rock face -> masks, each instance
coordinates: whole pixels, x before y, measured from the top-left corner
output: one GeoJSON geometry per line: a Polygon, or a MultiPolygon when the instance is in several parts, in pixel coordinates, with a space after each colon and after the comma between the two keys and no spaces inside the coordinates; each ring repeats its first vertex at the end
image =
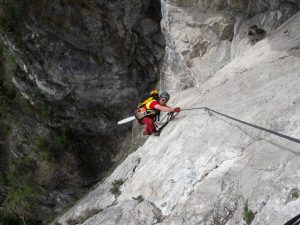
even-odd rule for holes
{"type": "Polygon", "coordinates": [[[216,72],[232,60],[242,54],[255,43],[267,36],[282,23],[299,10],[299,1],[283,1],[277,0],[271,1],[249,0],[216,0],[211,1],[203,0],[162,0],[162,10],[163,16],[162,27],[167,43],[165,56],[164,73],[162,74],[161,83],[164,88],[170,90],[181,90],[191,87],[199,87],[207,80],[213,76],[216,72]]]}
{"type": "Polygon", "coordinates": [[[159,23],[161,18],[159,1],[142,1],[138,2],[130,0],[126,1],[111,1],[108,5],[106,1],[72,2],[68,3],[63,1],[58,3],[43,1],[36,5],[34,2],[16,4],[12,10],[23,10],[25,15],[18,19],[25,19],[23,24],[11,21],[10,27],[2,36],[6,44],[14,53],[18,63],[23,72],[13,79],[18,89],[33,103],[38,100],[36,96],[37,91],[47,103],[59,105],[56,113],[67,121],[70,126],[87,133],[109,133],[116,127],[111,125],[119,118],[132,112],[132,107],[126,107],[119,111],[121,105],[131,105],[136,102],[141,92],[142,92],[157,80],[157,76],[159,69],[159,64],[164,52],[164,38],[161,33],[159,23]],[[17,32],[9,32],[9,29],[21,29],[17,32]]]}
{"type": "MultiPolygon", "coordinates": [[[[8,208],[15,214],[24,215],[46,223],[48,217],[52,216],[84,192],[86,188],[98,180],[102,172],[110,168],[120,150],[128,147],[131,133],[129,127],[117,127],[116,122],[126,116],[131,115],[140,95],[148,88],[154,86],[158,78],[160,64],[164,53],[165,41],[160,28],[161,13],[159,0],[150,1],[118,0],[109,2],[101,0],[77,1],[12,1],[0,0],[0,19],[1,37],[6,47],[12,54],[16,64],[13,72],[1,78],[1,88],[8,82],[14,82],[7,90],[12,90],[13,96],[7,101],[9,93],[1,92],[1,109],[11,106],[10,116],[1,117],[1,121],[9,121],[7,125],[10,131],[1,137],[1,148],[6,150],[0,153],[1,168],[0,179],[4,181],[4,188],[0,187],[1,207],[8,208]],[[39,197],[27,207],[26,201],[35,195],[39,197]],[[15,196],[20,192],[22,203],[8,197],[15,196]]],[[[1,56],[1,67],[5,68],[6,58],[1,56]]]]}
{"type": "MultiPolygon", "coordinates": [[[[204,110],[193,111],[182,111],[162,132],[160,137],[150,137],[142,147],[132,154],[116,169],[114,173],[65,214],[58,218],[55,222],[63,225],[77,223],[85,225],[108,224],[141,224],[180,225],[184,224],[219,225],[247,224],[258,225],[282,225],[300,212],[300,197],[299,144],[236,122],[214,113],[210,117],[204,110]]],[[[300,99],[300,12],[272,32],[265,38],[246,50],[221,69],[198,89],[191,88],[176,94],[170,105],[179,105],[184,108],[205,106],[246,121],[299,139],[300,135],[299,119],[300,99]]],[[[228,7],[219,1],[206,1],[220,3],[219,8],[228,7]]],[[[229,1],[235,3],[235,7],[242,6],[238,1],[229,1]]],[[[209,4],[208,9],[216,10],[209,4]]]]}

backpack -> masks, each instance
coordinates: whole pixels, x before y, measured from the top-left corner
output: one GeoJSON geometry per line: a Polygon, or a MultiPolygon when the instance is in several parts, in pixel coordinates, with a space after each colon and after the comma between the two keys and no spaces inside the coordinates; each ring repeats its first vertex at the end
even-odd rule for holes
{"type": "Polygon", "coordinates": [[[138,108],[144,107],[146,104],[153,100],[157,100],[159,99],[159,95],[157,90],[155,89],[149,92],[150,93],[145,93],[142,97],[138,105],[138,108]]]}
{"type": "Polygon", "coordinates": [[[158,90],[155,89],[149,92],[144,94],[141,99],[136,110],[135,111],[135,116],[137,120],[141,120],[143,117],[153,115],[151,116],[155,116],[155,121],[158,120],[159,120],[159,116],[160,112],[159,110],[149,110],[145,109],[145,105],[150,102],[154,100],[159,100],[159,97],[158,90]]]}

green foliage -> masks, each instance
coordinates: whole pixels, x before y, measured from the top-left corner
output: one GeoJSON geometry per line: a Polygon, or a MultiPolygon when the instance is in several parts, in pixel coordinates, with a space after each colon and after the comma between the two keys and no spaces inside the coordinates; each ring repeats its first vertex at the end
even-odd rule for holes
{"type": "Polygon", "coordinates": [[[5,174],[5,177],[11,188],[7,198],[8,202],[14,203],[16,199],[21,199],[22,195],[32,193],[33,191],[31,184],[34,179],[34,174],[32,174],[33,169],[34,171],[35,165],[35,161],[34,161],[28,157],[24,157],[17,160],[13,161],[12,165],[10,166],[8,170],[5,174]],[[16,194],[15,196],[13,195],[16,194]]]}
{"type": "Polygon", "coordinates": [[[89,218],[103,211],[103,209],[99,208],[91,208],[93,209],[89,209],[83,214],[87,217],[85,218],[89,218]]]}
{"type": "Polygon", "coordinates": [[[52,152],[51,151],[50,147],[47,140],[43,138],[38,138],[36,141],[36,148],[41,152],[41,156],[42,160],[48,161],[52,161],[54,160],[54,156],[52,152]]]}
{"type": "Polygon", "coordinates": [[[293,200],[294,199],[298,199],[299,197],[299,196],[298,192],[293,192],[292,195],[293,200]]]}
{"type": "Polygon", "coordinates": [[[2,90],[0,91],[4,94],[3,95],[12,100],[14,100],[14,99],[16,95],[16,91],[14,86],[10,84],[4,83],[0,86],[2,86],[2,90]]]}
{"type": "Polygon", "coordinates": [[[139,203],[143,201],[144,201],[144,199],[142,195],[139,195],[139,196],[135,198],[134,196],[133,199],[139,202],[139,203]]]}
{"type": "Polygon", "coordinates": [[[6,176],[10,184],[24,186],[26,182],[31,180],[32,172],[35,163],[31,158],[27,157],[24,157],[17,160],[13,161],[11,166],[6,174],[6,176]],[[20,179],[20,177],[24,178],[25,179],[20,179]]]}
{"type": "Polygon", "coordinates": [[[29,100],[25,98],[22,98],[22,101],[19,102],[20,107],[23,111],[28,113],[33,111],[34,109],[29,100]]]}
{"type": "Polygon", "coordinates": [[[14,100],[16,96],[16,91],[15,87],[11,81],[11,77],[13,76],[15,72],[17,67],[16,64],[15,59],[11,53],[5,48],[1,45],[0,44],[0,49],[1,53],[0,60],[2,63],[0,66],[1,71],[0,80],[0,91],[2,96],[0,97],[4,96],[9,102],[15,101],[14,100]]]}
{"type": "Polygon", "coordinates": [[[49,119],[50,115],[50,113],[51,111],[49,106],[45,104],[39,104],[37,108],[38,108],[39,113],[45,121],[46,122],[45,126],[46,125],[49,119]]]}
{"type": "Polygon", "coordinates": [[[3,43],[0,40],[0,126],[5,128],[6,131],[10,131],[10,118],[13,117],[15,121],[20,119],[24,117],[24,113],[28,115],[28,114],[32,114],[36,111],[29,101],[20,94],[17,90],[15,86],[12,81],[12,79],[15,75],[17,68],[16,60],[13,54],[10,53],[8,49],[4,47],[3,43]]]}
{"type": "Polygon", "coordinates": [[[69,150],[72,150],[74,146],[72,142],[68,136],[66,131],[64,130],[66,129],[62,129],[60,132],[56,132],[52,131],[50,135],[47,137],[37,137],[35,143],[37,149],[41,154],[43,160],[49,161],[53,161],[61,156],[65,152],[69,150]]]}
{"type": "Polygon", "coordinates": [[[66,221],[67,225],[75,225],[79,223],[77,219],[69,219],[66,221]]]}
{"type": "Polygon", "coordinates": [[[112,187],[110,188],[110,192],[116,196],[120,195],[121,191],[120,193],[120,186],[125,182],[121,179],[117,180],[114,180],[112,184],[112,187]]]}
{"type": "Polygon", "coordinates": [[[16,216],[9,213],[3,210],[0,210],[0,224],[3,225],[13,225],[22,224],[19,218],[16,217],[16,216]]]}
{"type": "Polygon", "coordinates": [[[7,48],[3,47],[1,47],[2,51],[2,53],[4,61],[4,70],[6,74],[6,76],[10,76],[13,75],[17,67],[15,57],[11,54],[7,48]]]}
{"type": "Polygon", "coordinates": [[[91,8],[90,3],[87,3],[83,0],[84,1],[80,1],[81,8],[89,10],[92,10],[92,6],[91,8]]]}
{"type": "Polygon", "coordinates": [[[14,9],[11,3],[6,2],[6,3],[3,4],[4,14],[0,19],[0,29],[3,31],[9,32],[12,31],[12,22],[16,17],[17,19],[17,14],[14,9]]]}
{"type": "Polygon", "coordinates": [[[23,188],[13,189],[9,192],[7,196],[7,200],[8,206],[12,206],[12,207],[16,206],[20,207],[21,205],[24,209],[28,207],[28,202],[27,204],[26,198],[30,196],[33,192],[33,189],[29,186],[27,186],[23,188]]]}
{"type": "Polygon", "coordinates": [[[250,225],[252,222],[255,216],[255,215],[251,209],[249,209],[248,204],[248,200],[247,200],[244,205],[243,210],[243,219],[246,223],[246,225],[250,225]]]}
{"type": "Polygon", "coordinates": [[[39,222],[31,220],[25,220],[25,218],[20,218],[20,215],[17,215],[10,212],[6,211],[2,209],[0,209],[0,224],[3,225],[36,225],[40,224],[39,222]]]}
{"type": "Polygon", "coordinates": [[[1,2],[2,12],[0,19],[0,30],[4,32],[14,32],[15,34],[19,31],[18,29],[18,25],[23,19],[25,11],[26,11],[24,7],[19,7],[18,9],[17,4],[16,4],[9,0],[4,0],[1,2]]]}
{"type": "Polygon", "coordinates": [[[293,188],[291,191],[291,198],[294,199],[294,200],[299,198],[299,193],[297,188],[293,188]]]}
{"type": "Polygon", "coordinates": [[[8,210],[17,214],[22,217],[27,218],[31,217],[31,206],[30,202],[31,198],[34,194],[33,188],[31,186],[27,185],[23,188],[22,187],[16,188],[12,188],[8,193],[6,198],[6,202],[7,208],[8,210]]]}
{"type": "Polygon", "coordinates": [[[59,151],[60,152],[61,152],[67,149],[68,147],[69,149],[69,144],[68,139],[64,130],[61,135],[54,135],[52,141],[53,139],[53,142],[55,149],[59,151]]]}
{"type": "Polygon", "coordinates": [[[91,208],[93,209],[89,209],[85,211],[84,211],[82,215],[76,218],[71,219],[67,220],[67,224],[70,225],[82,224],[83,223],[90,218],[95,215],[98,214],[98,213],[103,211],[103,209],[91,208]]]}
{"type": "Polygon", "coordinates": [[[22,158],[14,161],[5,174],[5,176],[10,187],[5,200],[6,211],[13,215],[14,215],[18,218],[26,218],[26,224],[36,224],[33,222],[34,218],[32,212],[33,208],[32,205],[39,193],[35,187],[34,189],[34,174],[31,172],[34,171],[35,165],[35,161],[26,156],[22,158]]]}
{"type": "Polygon", "coordinates": [[[1,134],[2,138],[8,135],[8,134],[11,129],[10,130],[10,125],[11,111],[14,110],[16,103],[16,97],[17,93],[15,88],[12,82],[11,83],[11,78],[15,72],[16,68],[16,65],[14,57],[10,54],[8,50],[4,48],[3,44],[0,41],[0,120],[1,134]]]}
{"type": "MultiPolygon", "coordinates": [[[[37,200],[40,194],[40,190],[36,181],[39,171],[36,166],[36,161],[29,157],[35,157],[37,161],[40,155],[35,152],[30,152],[30,156],[19,157],[18,159],[14,159],[7,156],[0,159],[9,165],[2,166],[6,170],[0,172],[0,188],[5,187],[6,192],[1,194],[1,198],[0,217],[0,225],[18,225],[25,224],[21,218],[26,219],[26,225],[37,224],[29,220],[35,219],[34,214],[37,210],[33,208],[37,206],[37,200]]],[[[37,122],[49,121],[50,108],[43,104],[41,108],[37,108],[41,105],[36,105],[32,106],[29,101],[20,94],[11,80],[15,75],[17,68],[15,57],[4,46],[0,39],[0,133],[1,149],[8,149],[7,140],[12,138],[16,135],[24,136],[13,143],[10,147],[14,148],[21,144],[21,143],[30,147],[35,144],[31,137],[36,137],[37,133],[23,134],[21,130],[23,125],[22,123],[23,119],[30,118],[37,122]],[[16,134],[12,133],[11,125],[13,121],[20,133],[16,134]]],[[[47,138],[40,138],[37,142],[38,148],[42,149],[41,153],[41,157],[45,160],[53,162],[58,155],[71,143],[68,139],[67,134],[63,131],[51,131],[47,138]]],[[[18,151],[24,155],[28,152],[22,151],[18,151]]],[[[0,23],[3,22],[3,18],[0,18],[0,23]]],[[[3,152],[3,155],[7,153],[3,152]]]]}
{"type": "Polygon", "coordinates": [[[8,184],[8,180],[6,176],[5,175],[5,174],[1,175],[0,176],[0,187],[7,186],[8,184]]]}

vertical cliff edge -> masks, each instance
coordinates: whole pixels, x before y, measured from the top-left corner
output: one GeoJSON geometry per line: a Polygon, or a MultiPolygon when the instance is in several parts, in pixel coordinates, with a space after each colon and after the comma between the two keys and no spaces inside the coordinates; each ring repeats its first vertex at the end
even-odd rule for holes
{"type": "MultiPolygon", "coordinates": [[[[192,225],[241,225],[245,224],[258,225],[282,225],[300,212],[299,143],[294,142],[231,120],[214,113],[210,115],[202,109],[192,111],[183,111],[166,126],[159,137],[149,137],[145,144],[127,158],[110,176],[79,202],[55,221],[56,224],[110,225],[129,224],[192,225]]],[[[300,104],[300,72],[300,14],[298,13],[267,36],[250,47],[217,72],[199,88],[190,88],[172,95],[171,105],[179,105],[184,108],[205,106],[223,113],[295,138],[300,138],[299,116],[300,104]]]]}
{"type": "Polygon", "coordinates": [[[43,1],[14,1],[0,0],[1,60],[1,132],[0,175],[1,183],[0,190],[1,218],[13,221],[12,217],[35,223],[46,223],[59,212],[88,190],[94,184],[120,159],[118,155],[120,149],[129,148],[131,133],[129,125],[120,129],[116,124],[116,120],[131,114],[141,93],[155,85],[158,79],[160,64],[164,53],[165,41],[160,28],[161,13],[159,1],[95,1],[43,1]]]}
{"type": "Polygon", "coordinates": [[[281,225],[300,211],[299,194],[299,144],[242,125],[214,114],[210,115],[203,111],[182,111],[163,131],[160,137],[149,137],[144,145],[131,154],[111,175],[106,174],[133,150],[131,144],[131,124],[116,126],[119,119],[131,115],[141,94],[148,89],[156,86],[171,93],[172,100],[169,104],[187,108],[205,106],[246,121],[296,138],[300,138],[299,121],[299,92],[300,0],[114,0],[110,1],[98,0],[77,1],[73,0],[38,1],[32,0],[0,0],[0,167],[0,223],[17,224],[49,224],[52,220],[54,225],[139,224],[194,224],[213,225],[254,224],[281,225]],[[88,195],[88,189],[107,175],[88,195]],[[74,205],[75,200],[86,195],[74,205]]]}
{"type": "Polygon", "coordinates": [[[199,87],[219,70],[235,58],[242,54],[254,44],[266,37],[276,28],[299,10],[299,1],[284,1],[276,0],[272,1],[248,0],[214,0],[210,1],[200,0],[162,0],[162,12],[163,16],[162,25],[162,30],[166,38],[166,49],[164,71],[161,78],[163,87],[172,90],[183,90],[190,87],[199,87]]]}
{"type": "MultiPolygon", "coordinates": [[[[95,225],[115,224],[210,225],[254,224],[281,225],[299,213],[300,209],[299,195],[300,191],[299,160],[299,144],[244,125],[225,118],[215,113],[209,114],[203,110],[181,111],[175,119],[166,126],[159,137],[149,137],[144,145],[132,154],[104,181],[68,211],[56,219],[54,223],[63,225],[72,224],[95,225]]],[[[300,18],[298,1],[171,1],[162,1],[162,29],[166,39],[166,52],[160,82],[161,87],[172,92],[172,100],[169,104],[189,108],[205,106],[226,114],[246,121],[300,139],[299,122],[299,75],[300,18]]]]}

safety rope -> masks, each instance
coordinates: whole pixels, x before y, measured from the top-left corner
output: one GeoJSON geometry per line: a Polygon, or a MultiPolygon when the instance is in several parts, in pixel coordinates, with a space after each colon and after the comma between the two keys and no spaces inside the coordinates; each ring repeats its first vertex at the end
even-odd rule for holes
{"type": "Polygon", "coordinates": [[[181,109],[181,111],[195,110],[198,109],[206,109],[206,107],[197,107],[199,108],[195,108],[181,109]]]}
{"type": "Polygon", "coordinates": [[[299,225],[300,223],[300,214],[296,216],[284,224],[285,225],[299,225]]]}
{"type": "Polygon", "coordinates": [[[162,130],[177,114],[176,112],[176,114],[172,113],[168,113],[160,122],[155,124],[156,127],[158,131],[162,130]],[[160,124],[162,124],[162,120],[163,122],[166,117],[167,119],[167,120],[163,125],[159,127],[160,124]]]}
{"type": "Polygon", "coordinates": [[[168,112],[161,120],[160,119],[158,123],[157,121],[157,125],[158,125],[162,124],[165,119],[166,118],[170,115],[169,114],[168,112]]]}
{"type": "Polygon", "coordinates": [[[207,107],[201,107],[197,108],[183,109],[180,111],[194,110],[199,109],[203,109],[208,112],[211,117],[211,112],[215,113],[222,116],[230,119],[241,123],[255,128],[278,136],[297,143],[300,143],[300,140],[283,134],[276,132],[272,130],[255,125],[235,118],[222,113],[216,111],[207,107]]]}

